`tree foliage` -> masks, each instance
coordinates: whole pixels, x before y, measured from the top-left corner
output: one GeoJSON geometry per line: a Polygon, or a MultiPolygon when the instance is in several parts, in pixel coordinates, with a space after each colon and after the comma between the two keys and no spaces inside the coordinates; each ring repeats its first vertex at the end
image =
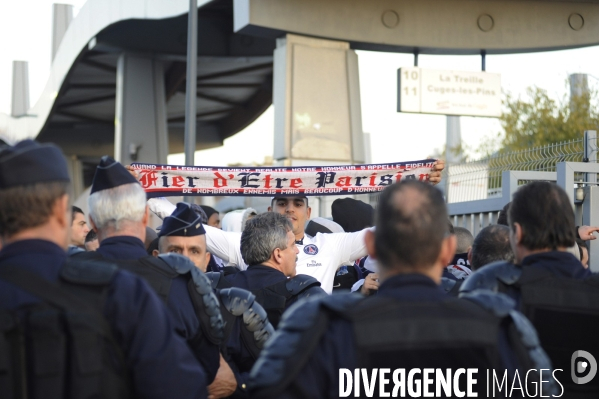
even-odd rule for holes
{"type": "Polygon", "coordinates": [[[580,138],[585,130],[596,130],[599,125],[599,114],[596,106],[591,106],[597,103],[597,93],[592,91],[585,95],[577,96],[568,99],[565,95],[560,99],[556,100],[550,97],[546,91],[537,87],[529,87],[527,91],[527,98],[517,97],[507,93],[504,103],[505,111],[499,119],[504,132],[499,137],[499,144],[502,152],[522,150],[544,145],[580,138]]]}

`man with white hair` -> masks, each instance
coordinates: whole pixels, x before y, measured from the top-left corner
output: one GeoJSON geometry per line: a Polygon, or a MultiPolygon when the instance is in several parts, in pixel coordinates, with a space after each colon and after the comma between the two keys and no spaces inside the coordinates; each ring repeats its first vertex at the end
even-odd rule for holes
{"type": "Polygon", "coordinates": [[[0,398],[82,398],[115,399],[129,398],[160,399],[167,397],[184,398],[206,398],[205,373],[184,340],[175,334],[172,320],[158,297],[143,279],[118,269],[112,262],[79,262],[66,256],[71,224],[70,181],[66,160],[57,146],[27,140],[0,149],[0,235],[5,245],[0,254],[0,398]]]}
{"type": "Polygon", "coordinates": [[[171,312],[176,331],[185,339],[206,371],[208,383],[215,382],[208,388],[211,394],[216,390],[220,392],[233,393],[237,385],[232,372],[226,362],[221,362],[219,346],[223,336],[223,322],[217,297],[212,293],[209,280],[188,258],[176,254],[162,255],[159,259],[148,255],[144,243],[149,213],[145,192],[137,180],[119,163],[110,157],[103,157],[96,170],[89,200],[89,216],[92,227],[97,233],[100,245],[96,252],[86,252],[74,255],[75,259],[83,257],[110,260],[122,268],[144,277],[164,301],[171,312]]]}

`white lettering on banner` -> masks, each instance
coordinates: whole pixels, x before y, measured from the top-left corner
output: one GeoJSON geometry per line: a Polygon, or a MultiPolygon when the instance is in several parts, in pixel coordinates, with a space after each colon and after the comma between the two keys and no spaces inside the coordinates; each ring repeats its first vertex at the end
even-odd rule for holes
{"type": "Polygon", "coordinates": [[[142,164],[131,164],[138,173],[140,183],[150,197],[188,195],[237,195],[260,196],[291,195],[340,195],[348,193],[370,193],[377,192],[396,182],[407,179],[428,181],[436,159],[418,161],[400,162],[388,164],[349,165],[314,167],[270,168],[217,168],[190,166],[142,164]]]}

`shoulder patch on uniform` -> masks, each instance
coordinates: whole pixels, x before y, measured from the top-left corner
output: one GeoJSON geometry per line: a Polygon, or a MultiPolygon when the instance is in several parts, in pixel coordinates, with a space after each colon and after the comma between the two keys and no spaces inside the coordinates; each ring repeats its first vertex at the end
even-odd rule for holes
{"type": "Polygon", "coordinates": [[[318,248],[315,244],[309,244],[305,246],[304,245],[303,252],[309,255],[314,255],[318,254],[319,251],[318,248]]]}
{"type": "Polygon", "coordinates": [[[477,270],[465,280],[460,289],[460,293],[469,292],[479,289],[486,289],[497,292],[499,287],[498,282],[500,281],[508,285],[514,284],[520,277],[523,269],[509,262],[499,261],[487,265],[477,270]]]}
{"type": "Polygon", "coordinates": [[[118,267],[114,264],[106,262],[96,261],[78,261],[70,258],[60,271],[61,278],[70,283],[92,285],[106,285],[110,283],[118,270],[118,267]]]}

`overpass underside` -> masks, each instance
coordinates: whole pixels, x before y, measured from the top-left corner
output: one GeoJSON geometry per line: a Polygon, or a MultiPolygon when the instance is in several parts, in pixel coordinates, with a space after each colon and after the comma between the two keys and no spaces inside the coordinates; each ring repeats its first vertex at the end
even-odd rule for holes
{"type": "MultiPolygon", "coordinates": [[[[120,149],[122,162],[130,162],[135,159],[166,163],[166,154],[183,152],[185,110],[187,14],[177,17],[161,20],[129,20],[116,23],[101,31],[78,56],[56,96],[51,112],[37,140],[58,143],[67,155],[75,156],[82,162],[86,182],[93,176],[93,166],[101,155],[113,154],[120,149]]],[[[197,100],[197,149],[205,149],[222,145],[223,141],[251,123],[272,104],[272,84],[274,39],[253,37],[233,32],[232,1],[221,1],[208,4],[199,10],[199,24],[197,100]]]]}
{"type": "MultiPolygon", "coordinates": [[[[215,147],[254,121],[273,101],[273,53],[289,34],[345,43],[350,54],[355,49],[431,54],[497,54],[553,50],[595,45],[599,43],[599,0],[376,0],[204,0],[199,8],[198,55],[197,149],[215,147]]],[[[90,166],[103,154],[113,154],[124,163],[139,160],[165,163],[167,153],[183,152],[187,27],[184,0],[163,3],[147,0],[136,0],[135,7],[145,7],[160,15],[163,9],[176,8],[178,15],[167,18],[125,18],[103,27],[79,53],[59,87],[47,116],[37,129],[39,140],[55,142],[82,164],[86,182],[93,171],[90,166]]],[[[282,157],[288,156],[293,113],[294,93],[284,93],[285,89],[278,93],[282,103],[274,105],[286,111],[275,112],[275,137],[280,136],[282,157]]],[[[337,98],[350,104],[350,114],[357,117],[348,124],[355,139],[361,133],[360,106],[348,92],[337,98]]],[[[92,5],[98,9],[120,6],[119,0],[88,0],[88,17],[92,5]]],[[[294,87],[294,68],[285,65],[286,75],[286,88],[294,87]]],[[[348,77],[354,87],[357,74],[356,63],[350,59],[348,77]]],[[[285,61],[289,66],[300,61],[295,52],[290,52],[285,61]]],[[[314,73],[320,70],[318,65],[313,65],[314,73]]]]}

